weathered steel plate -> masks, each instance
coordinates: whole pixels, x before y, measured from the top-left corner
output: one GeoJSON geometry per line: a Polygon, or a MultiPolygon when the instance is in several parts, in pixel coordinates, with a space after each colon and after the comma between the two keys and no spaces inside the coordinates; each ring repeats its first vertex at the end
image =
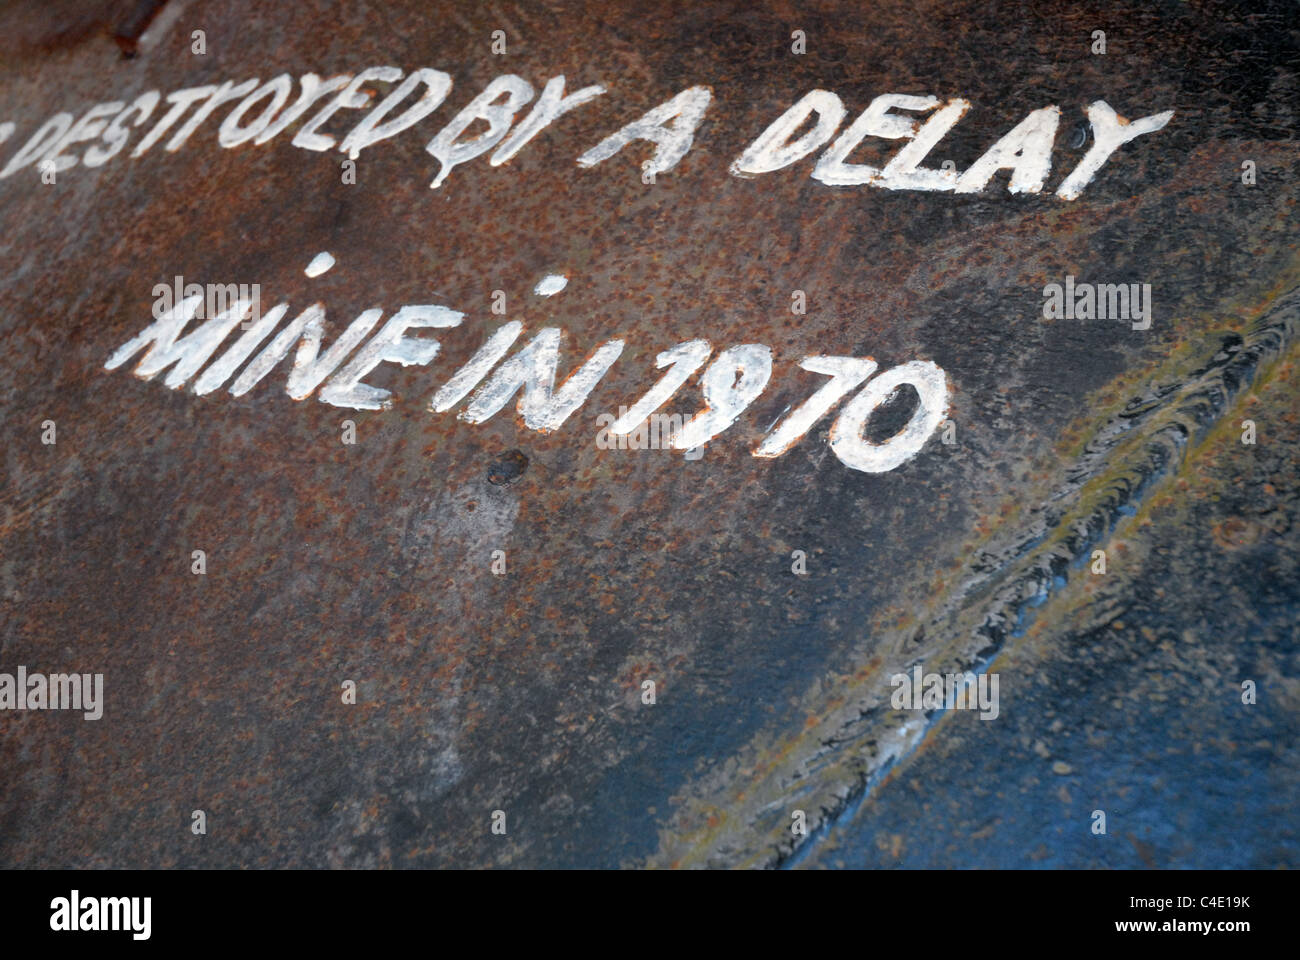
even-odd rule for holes
{"type": "MultiPolygon", "coordinates": [[[[878,866],[1296,866],[1300,399],[1295,374],[1300,20],[1291,4],[788,4],[331,3],[11,2],[0,16],[0,278],[0,402],[5,428],[0,526],[0,672],[103,674],[102,717],[35,708],[0,711],[0,863],[17,867],[878,866]],[[239,363],[200,396],[202,374],[137,376],[148,346],[105,365],[158,317],[155,306],[177,279],[258,289],[261,313],[323,303],[325,349],[366,309],[439,304],[438,356],[405,366],[386,361],[352,379],[392,392],[388,409],[356,409],[343,374],[312,392],[281,363],[236,397],[239,363]],[[883,94],[937,98],[908,116],[924,120],[956,99],[970,104],[920,164],[944,189],[888,181],[834,186],[811,176],[833,140],[785,167],[742,178],[730,169],[781,114],[814,89],[840,98],[844,130],[883,94]],[[816,354],[938,367],[952,395],[919,451],[882,473],[853,468],[836,426],[855,390],[778,457],[752,452],[828,379],[798,364],[816,354]],[[662,447],[704,404],[699,371],[663,407],[672,424],[622,450],[606,428],[662,376],[656,357],[694,339],[771,348],[771,377],[729,428],[689,452],[662,447]],[[568,416],[513,402],[472,424],[473,393],[437,412],[429,406],[498,328],[518,321],[517,351],[548,327],[560,330],[558,383],[614,339],[623,350],[568,416]],[[459,142],[454,117],[502,75],[606,91],[562,114],[500,165],[484,152],[444,172],[426,145],[459,142]],[[266,143],[222,144],[246,95],[284,73],[291,108],[308,73],[327,78],[390,65],[401,72],[370,81],[315,132],[337,142],[317,150],[305,131],[325,98],[266,143]],[[641,139],[588,166],[575,162],[625,125],[693,87],[708,101],[687,151],[649,178],[657,146],[641,139]],[[337,143],[419,68],[446,73],[451,90],[432,113],[350,159],[337,143]],[[202,99],[135,157],[170,104],[124,117],[125,148],[95,167],[112,135],[72,123],[114,120],[147,95],[256,79],[182,138],[202,99]],[[995,712],[897,708],[891,678],[921,670],[998,677],[995,712]],[[1045,287],[1136,284],[1131,317],[1045,316],[1045,287]],[[1117,149],[1072,200],[1058,196],[1104,135],[1125,133],[1095,102],[1130,120],[1174,114],[1117,149]],[[1027,135],[1014,173],[969,173],[1013,129],[1027,135]],[[312,278],[303,270],[323,251],[335,264],[312,278]]],[[[909,387],[865,424],[873,443],[897,434],[919,403],[909,387]]],[[[884,167],[911,136],[868,137],[845,163],[884,167]]]]}

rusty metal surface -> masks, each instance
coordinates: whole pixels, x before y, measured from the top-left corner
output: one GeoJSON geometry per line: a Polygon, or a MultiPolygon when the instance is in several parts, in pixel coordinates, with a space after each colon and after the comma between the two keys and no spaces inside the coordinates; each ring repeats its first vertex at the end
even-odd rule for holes
{"type": "MultiPolygon", "coordinates": [[[[104,673],[104,718],[0,713],[0,863],[21,867],[917,866],[1296,866],[1299,393],[1296,386],[1298,21],[1290,5],[779,4],[267,3],[187,4],[155,45],[121,46],[148,18],[133,4],[12,3],[0,15],[0,118],[17,126],[3,159],[50,115],[156,89],[389,65],[445,69],[456,83],[440,110],[359,158],[355,183],[340,182],[340,156],[297,149],[285,133],[264,146],[216,149],[217,113],[180,151],[0,182],[0,401],[5,427],[0,532],[0,665],[104,673]],[[467,314],[430,367],[381,367],[367,381],[394,390],[391,411],[352,411],[285,396],[283,367],[243,397],[199,396],[102,366],[151,320],[152,287],[177,275],[262,285],[267,298],[326,303],[332,335],[364,308],[437,301],[467,314]],[[964,96],[973,106],[933,156],[965,169],[1032,109],[1061,104],[1049,189],[1084,155],[1066,134],[1099,97],[1131,118],[1174,108],[1168,127],[1123,147],[1077,202],[1008,193],[1004,176],[979,195],[829,188],[809,178],[812,160],[747,181],[726,168],[771,121],[813,87],[836,91],[854,116],[878,93],[964,96]],[[813,353],[939,363],[951,381],[957,437],[884,474],[847,470],[822,441],[826,422],[776,460],[750,456],[769,424],[823,382],[796,363],[813,353]],[[596,417],[631,402],[654,380],[656,354],[692,337],[773,347],[772,383],[699,460],[669,451],[600,450],[596,417]],[[494,289],[526,328],[563,327],[562,371],[614,336],[628,346],[579,411],[551,434],[528,429],[510,407],[478,426],[427,409],[428,398],[495,328],[494,289]],[[507,165],[466,162],[435,192],[426,141],[498,74],[608,87],[609,93],[558,120],[507,165]],[[573,160],[623,124],[693,84],[712,86],[714,101],[680,165],[643,184],[644,143],[586,170],[573,160]],[[920,662],[1001,674],[1002,716],[903,717],[890,709],[887,677],[920,662]],[[1152,327],[1043,319],[1042,287],[1065,276],[1152,284],[1152,327]],[[547,300],[530,292],[548,272],[568,273],[568,288],[547,300]],[[316,280],[301,271],[323,249],[339,263],[316,280]],[[504,58],[489,52],[493,29],[517,38],[504,58]],[[810,835],[791,836],[793,809],[806,810],[810,835]],[[1111,559],[1101,579],[1086,567],[1098,547],[1111,559]],[[1088,832],[1096,808],[1108,810],[1108,836],[1088,832]],[[1243,418],[1258,424],[1257,445],[1237,441],[1243,418]],[[807,32],[808,53],[790,55],[791,30],[807,32]],[[1096,57],[1087,38],[1100,27],[1111,49],[1096,57]],[[1257,682],[1259,702],[1241,704],[1241,680],[1257,682]],[[208,834],[191,833],[192,810],[207,811],[208,834]],[[791,574],[793,550],[807,552],[808,575],[791,574]],[[342,420],[355,421],[358,443],[339,443],[342,420]],[[807,314],[790,313],[794,289],[807,291],[807,314]],[[191,55],[189,36],[202,28],[208,53],[191,55]],[[496,809],[508,813],[506,836],[489,831],[496,809]],[[58,444],[41,444],[43,421],[57,423],[58,444]]],[[[675,401],[684,415],[700,406],[695,380],[675,401]]]]}

